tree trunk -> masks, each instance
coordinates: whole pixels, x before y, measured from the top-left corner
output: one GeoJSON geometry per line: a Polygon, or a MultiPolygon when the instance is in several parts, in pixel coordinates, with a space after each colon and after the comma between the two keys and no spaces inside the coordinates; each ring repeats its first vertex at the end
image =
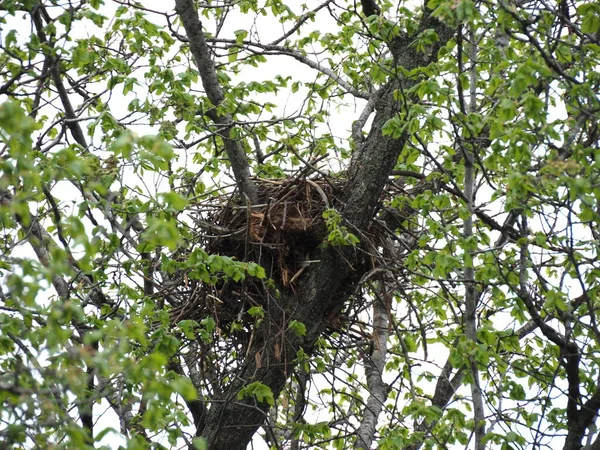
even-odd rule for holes
{"type": "MultiPolygon", "coordinates": [[[[278,307],[270,309],[268,317],[273,329],[287,330],[281,333],[255,340],[237,374],[222,396],[213,400],[206,418],[197,431],[197,435],[206,438],[209,450],[244,450],[267,416],[268,404],[256,402],[253,398],[238,399],[238,392],[250,383],[257,381],[270,388],[275,398],[280,394],[296,363],[297,353],[301,348],[309,356],[317,340],[328,323],[326,319],[342,309],[345,302],[354,292],[362,276],[370,268],[366,262],[360,260],[356,249],[348,247],[325,247],[315,258],[321,261],[318,265],[311,266],[300,280],[295,292],[278,300],[278,307]],[[305,336],[299,337],[285,328],[290,319],[305,324],[307,332],[305,336]],[[282,343],[284,347],[279,353],[273,350],[282,343]]],[[[344,205],[340,212],[349,231],[359,236],[373,218],[379,199],[398,158],[409,137],[405,131],[395,138],[390,134],[384,136],[382,130],[388,121],[409,110],[410,104],[404,93],[418,82],[419,78],[405,78],[399,75],[392,79],[375,94],[375,115],[369,135],[352,161],[346,190],[342,198],[344,205]]],[[[389,43],[395,62],[407,72],[436,62],[439,49],[452,37],[452,31],[429,16],[427,11],[416,35],[399,34],[389,43]],[[438,41],[423,53],[417,51],[413,43],[418,34],[432,28],[438,32],[438,41]]],[[[178,0],[178,12],[182,13],[184,0],[178,0]]]]}

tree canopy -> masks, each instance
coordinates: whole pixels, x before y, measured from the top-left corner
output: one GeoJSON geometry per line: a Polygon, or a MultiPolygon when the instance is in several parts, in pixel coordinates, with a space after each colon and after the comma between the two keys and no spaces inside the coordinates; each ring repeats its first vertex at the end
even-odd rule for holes
{"type": "Polygon", "coordinates": [[[325,448],[344,449],[600,449],[595,419],[600,408],[600,258],[600,4],[592,0],[430,0],[423,2],[324,0],[227,0],[156,2],[125,0],[3,0],[0,7],[0,440],[6,449],[167,449],[325,448]]]}

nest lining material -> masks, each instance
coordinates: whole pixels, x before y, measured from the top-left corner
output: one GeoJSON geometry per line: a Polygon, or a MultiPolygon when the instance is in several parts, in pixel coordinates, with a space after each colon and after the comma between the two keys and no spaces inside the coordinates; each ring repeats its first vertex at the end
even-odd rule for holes
{"type": "MultiPolygon", "coordinates": [[[[209,254],[217,254],[244,262],[255,261],[265,268],[267,277],[273,281],[275,285],[248,276],[241,282],[236,283],[230,280],[224,280],[212,285],[188,278],[186,274],[178,274],[170,285],[177,285],[177,298],[185,300],[172,311],[172,321],[177,322],[184,319],[199,320],[210,315],[218,322],[220,327],[235,320],[244,320],[243,314],[248,307],[257,305],[264,306],[277,290],[292,289],[308,266],[320,262],[310,259],[327,236],[327,227],[322,213],[328,208],[339,206],[338,196],[342,191],[342,184],[320,176],[309,178],[301,174],[285,179],[254,179],[259,195],[260,204],[250,206],[243,204],[236,192],[209,198],[194,205],[193,217],[196,227],[194,231],[194,246],[200,246],[209,254]]],[[[184,254],[177,258],[185,258],[184,254]]]]}
{"type": "MultiPolygon", "coordinates": [[[[337,198],[340,188],[322,179],[294,178],[281,180],[255,179],[261,203],[252,207],[236,204],[240,198],[231,195],[209,218],[208,222],[228,231],[228,235],[215,238],[206,243],[205,248],[208,252],[230,256],[242,261],[256,261],[268,270],[267,275],[283,287],[288,286],[294,272],[305,266],[314,250],[322,243],[328,232],[322,215],[324,210],[338,204],[337,198]]],[[[200,230],[201,234],[207,230],[200,230]]]]}

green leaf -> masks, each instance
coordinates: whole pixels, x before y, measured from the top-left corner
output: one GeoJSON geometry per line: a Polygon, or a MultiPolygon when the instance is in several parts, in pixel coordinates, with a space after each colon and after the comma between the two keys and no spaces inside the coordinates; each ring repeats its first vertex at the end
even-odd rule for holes
{"type": "Polygon", "coordinates": [[[161,196],[165,203],[172,208],[177,211],[181,211],[186,208],[188,204],[188,200],[181,195],[175,192],[169,192],[161,194],[161,196]]]}
{"type": "Polygon", "coordinates": [[[274,398],[271,389],[267,386],[257,381],[255,381],[242,389],[238,392],[237,396],[238,400],[243,400],[244,398],[253,397],[259,402],[266,403],[270,406],[274,406],[274,398]]]}
{"type": "Polygon", "coordinates": [[[240,44],[245,40],[248,35],[248,31],[244,29],[242,29],[234,31],[234,33],[236,40],[237,43],[240,44]]]}
{"type": "Polygon", "coordinates": [[[590,33],[588,34],[596,33],[600,28],[600,7],[596,4],[590,4],[581,6],[579,11],[584,13],[583,22],[582,20],[581,31],[584,33],[590,33]]]}
{"type": "Polygon", "coordinates": [[[228,61],[231,63],[236,61],[238,57],[239,51],[240,51],[239,48],[235,47],[230,47],[228,51],[228,61]]]}
{"type": "Polygon", "coordinates": [[[306,335],[306,326],[302,323],[295,320],[292,320],[288,325],[288,327],[296,336],[301,337],[306,335]]]}
{"type": "Polygon", "coordinates": [[[254,317],[263,318],[265,313],[263,308],[259,306],[255,306],[250,308],[249,308],[247,312],[251,317],[254,317]]]}
{"type": "Polygon", "coordinates": [[[206,450],[209,448],[205,439],[201,437],[194,437],[192,440],[192,444],[194,449],[197,450],[206,450]]]}
{"type": "Polygon", "coordinates": [[[196,389],[192,383],[190,379],[182,376],[177,376],[172,383],[173,389],[179,394],[187,401],[197,400],[198,394],[196,389]]]}

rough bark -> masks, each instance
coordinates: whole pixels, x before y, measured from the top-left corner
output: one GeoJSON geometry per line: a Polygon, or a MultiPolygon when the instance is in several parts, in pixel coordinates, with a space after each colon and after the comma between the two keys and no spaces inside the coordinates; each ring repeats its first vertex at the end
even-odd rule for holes
{"type": "MultiPolygon", "coordinates": [[[[300,280],[295,292],[279,300],[269,308],[268,318],[272,329],[282,330],[262,340],[256,339],[248,353],[249,357],[241,363],[236,377],[220,397],[213,400],[202,429],[197,429],[197,435],[205,438],[210,450],[244,450],[257,430],[264,422],[268,412],[268,405],[246,398],[239,401],[237,393],[250,383],[257,381],[269,387],[276,399],[282,390],[295,365],[298,349],[310,355],[316,341],[326,326],[326,317],[342,309],[344,303],[355,290],[359,281],[368,268],[367,264],[362,264],[355,249],[346,247],[325,247],[315,258],[322,261],[309,269],[300,280]],[[306,326],[306,336],[299,337],[285,329],[285,324],[295,319],[306,326]],[[286,343],[280,354],[272,350],[281,343],[286,343]]],[[[410,136],[405,133],[396,138],[382,135],[382,127],[401,111],[410,107],[398,92],[404,92],[420,80],[398,77],[389,81],[379,92],[375,101],[376,114],[369,134],[361,148],[360,155],[352,159],[343,207],[340,212],[350,231],[359,236],[371,220],[381,194],[401,152],[410,136]]],[[[451,38],[452,31],[426,15],[419,32],[432,27],[438,32],[439,40],[427,53],[418,53],[412,44],[416,35],[400,34],[390,45],[395,61],[408,71],[436,62],[438,50],[451,38]]],[[[177,10],[185,24],[190,10],[189,0],[177,0],[177,10]]]]}

